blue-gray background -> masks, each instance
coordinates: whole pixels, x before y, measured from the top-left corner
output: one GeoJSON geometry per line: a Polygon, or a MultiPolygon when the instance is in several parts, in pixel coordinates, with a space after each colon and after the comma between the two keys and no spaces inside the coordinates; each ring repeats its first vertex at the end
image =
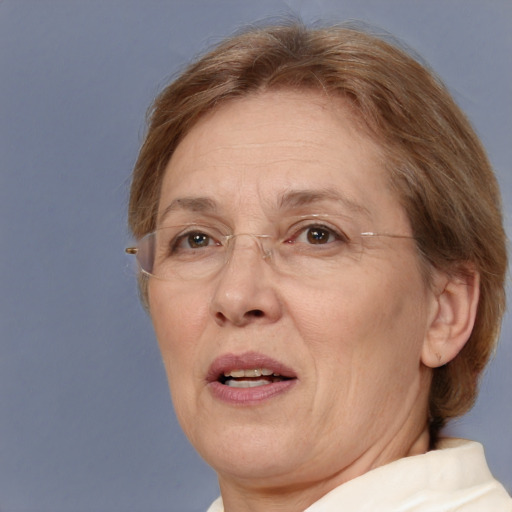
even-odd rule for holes
{"type": "MultiPolygon", "coordinates": [[[[381,26],[414,47],[443,77],[485,142],[503,189],[508,232],[512,207],[512,2],[508,0],[294,0],[190,0],[186,1],[126,0],[2,0],[0,4],[0,511],[89,511],[193,512],[204,510],[217,493],[215,474],[201,462],[181,433],[172,412],[165,376],[149,321],[138,303],[133,270],[122,250],[129,240],[125,220],[128,180],[144,130],[144,113],[154,95],[184,63],[244,23],[292,11],[307,21],[359,19],[381,26]]],[[[506,318],[500,349],[483,382],[480,398],[473,412],[450,427],[449,433],[483,441],[492,471],[512,490],[512,317],[506,318]]]]}

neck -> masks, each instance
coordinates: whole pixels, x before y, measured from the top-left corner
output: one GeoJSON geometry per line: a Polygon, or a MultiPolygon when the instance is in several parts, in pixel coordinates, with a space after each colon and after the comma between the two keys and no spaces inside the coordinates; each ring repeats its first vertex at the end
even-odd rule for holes
{"type": "Polygon", "coordinates": [[[293,485],[275,485],[267,483],[242,481],[219,475],[219,481],[225,512],[261,512],[271,510],[277,512],[295,512],[304,510],[336,487],[369,471],[398,459],[409,456],[419,455],[427,452],[429,447],[429,436],[427,425],[414,436],[407,436],[408,442],[400,436],[391,439],[387,437],[385,445],[381,449],[375,450],[369,450],[347,467],[327,478],[323,478],[317,481],[311,480],[293,485]]]}

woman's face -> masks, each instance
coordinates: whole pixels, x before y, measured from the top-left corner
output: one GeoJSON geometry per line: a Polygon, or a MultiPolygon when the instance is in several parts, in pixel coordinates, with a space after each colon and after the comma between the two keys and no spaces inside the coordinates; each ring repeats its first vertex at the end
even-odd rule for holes
{"type": "MultiPolygon", "coordinates": [[[[413,241],[405,238],[365,237],[363,249],[331,258],[331,248],[343,242],[327,229],[411,235],[407,217],[390,188],[378,146],[358,130],[344,101],[306,92],[279,91],[233,100],[198,122],[179,145],[167,167],[159,203],[159,225],[198,223],[233,233],[283,235],[286,251],[295,243],[329,255],[312,258],[300,271],[284,272],[275,264],[273,255],[264,258],[257,239],[245,236],[237,238],[230,258],[217,273],[195,280],[149,278],[150,312],[165,365],[177,416],[192,444],[219,473],[221,484],[234,481],[274,486],[347,479],[408,453],[424,429],[430,375],[421,362],[420,355],[435,301],[423,279],[413,241]],[[259,377],[257,369],[281,375],[259,377]],[[253,371],[248,377],[240,378],[241,370],[253,371]],[[316,224],[301,219],[317,218],[316,224]],[[286,239],[290,222],[292,236],[286,239]]],[[[202,250],[205,239],[191,241],[190,237],[180,241],[180,250],[202,250]]],[[[209,249],[216,250],[216,240],[208,239],[209,249]]]]}

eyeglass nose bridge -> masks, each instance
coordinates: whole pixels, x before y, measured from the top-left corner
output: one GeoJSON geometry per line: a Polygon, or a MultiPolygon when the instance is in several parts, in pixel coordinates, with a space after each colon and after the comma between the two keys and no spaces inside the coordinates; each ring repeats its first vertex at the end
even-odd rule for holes
{"type": "Polygon", "coordinates": [[[235,233],[237,234],[227,235],[224,238],[227,251],[225,263],[231,259],[232,255],[235,245],[235,240],[239,237],[245,236],[250,238],[255,241],[261,252],[263,259],[266,260],[270,259],[272,255],[272,248],[271,244],[273,237],[270,235],[264,234],[242,233],[235,233]]]}

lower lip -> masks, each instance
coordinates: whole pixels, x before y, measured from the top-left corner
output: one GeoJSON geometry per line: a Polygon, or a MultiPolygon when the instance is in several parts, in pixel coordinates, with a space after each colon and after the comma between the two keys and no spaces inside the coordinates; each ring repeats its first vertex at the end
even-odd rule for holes
{"type": "Polygon", "coordinates": [[[251,388],[237,388],[222,384],[216,381],[209,384],[208,387],[215,398],[233,405],[247,406],[260,404],[284,393],[291,389],[296,383],[298,379],[292,379],[281,381],[251,388]]]}

